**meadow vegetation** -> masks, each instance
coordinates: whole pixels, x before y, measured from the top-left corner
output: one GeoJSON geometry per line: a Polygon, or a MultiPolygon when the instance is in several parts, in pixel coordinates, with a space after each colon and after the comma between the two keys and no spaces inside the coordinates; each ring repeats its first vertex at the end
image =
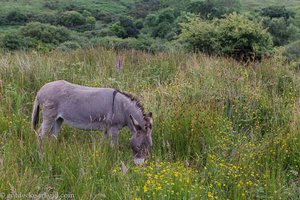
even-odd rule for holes
{"type": "Polygon", "coordinates": [[[300,76],[297,70],[284,62],[281,56],[265,59],[260,62],[239,63],[233,59],[210,56],[198,53],[184,53],[180,52],[151,54],[133,50],[118,51],[100,48],[88,48],[69,52],[55,50],[49,53],[33,52],[1,52],[0,59],[0,175],[0,192],[7,194],[23,193],[74,194],[76,199],[299,199],[300,171],[300,109],[300,76]],[[101,132],[81,131],[64,125],[57,139],[45,141],[43,162],[39,161],[36,149],[36,134],[31,130],[30,119],[34,97],[39,88],[48,81],[62,79],[79,84],[100,87],[112,87],[135,94],[142,102],[147,111],[152,111],[154,116],[153,139],[154,145],[150,159],[145,167],[133,165],[129,143],[130,133],[124,128],[120,134],[120,147],[112,149],[101,132]],[[124,65],[120,75],[116,66],[119,55],[124,65]],[[129,168],[125,175],[122,162],[129,168]]]}
{"type": "Polygon", "coordinates": [[[0,199],[3,195],[32,194],[72,194],[75,199],[263,199],[300,199],[300,80],[299,76],[300,62],[300,8],[297,0],[286,1],[270,0],[263,1],[225,0],[122,0],[114,1],[74,0],[70,1],[46,0],[17,1],[0,0],[0,177],[0,199]],[[34,97],[41,86],[48,82],[63,79],[78,84],[97,87],[111,87],[135,94],[154,116],[153,137],[154,146],[150,158],[145,166],[134,166],[129,142],[130,134],[126,128],[121,131],[119,148],[111,148],[103,133],[95,131],[81,131],[64,125],[57,139],[46,140],[44,147],[44,161],[39,161],[36,149],[36,134],[31,128],[30,121],[34,97]],[[118,57],[123,63],[121,74],[117,70],[118,57]]]}

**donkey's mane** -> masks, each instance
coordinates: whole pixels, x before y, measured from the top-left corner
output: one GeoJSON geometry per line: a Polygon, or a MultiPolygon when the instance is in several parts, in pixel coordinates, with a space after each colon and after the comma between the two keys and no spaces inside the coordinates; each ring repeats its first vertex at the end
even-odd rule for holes
{"type": "Polygon", "coordinates": [[[142,112],[143,116],[145,116],[144,108],[140,101],[134,96],[132,94],[120,91],[121,90],[115,90],[118,92],[121,94],[122,94],[133,102],[134,102],[138,109],[142,112]]]}

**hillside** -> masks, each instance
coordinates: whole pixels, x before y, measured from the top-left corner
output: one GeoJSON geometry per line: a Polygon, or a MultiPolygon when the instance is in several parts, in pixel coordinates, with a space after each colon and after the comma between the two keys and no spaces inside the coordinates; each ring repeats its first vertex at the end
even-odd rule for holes
{"type": "MultiPolygon", "coordinates": [[[[153,52],[170,51],[177,49],[185,49],[186,45],[180,40],[182,29],[182,24],[187,23],[191,17],[201,18],[209,23],[214,19],[221,19],[231,13],[238,13],[245,16],[256,23],[262,22],[262,26],[270,33],[274,44],[274,48],[291,44],[300,39],[300,11],[299,1],[250,1],[228,0],[198,1],[184,0],[180,1],[168,0],[161,1],[155,0],[135,0],[95,1],[70,0],[66,1],[48,0],[44,1],[38,0],[26,1],[24,0],[12,1],[1,0],[0,17],[0,47],[5,50],[27,50],[50,51],[57,48],[65,51],[94,46],[98,46],[113,47],[117,49],[134,49],[153,52]]],[[[218,52],[214,54],[222,54],[218,52]]]]}
{"type": "Polygon", "coordinates": [[[300,1],[298,0],[283,0],[285,1],[279,0],[266,0],[262,1],[252,0],[243,0],[241,1],[243,9],[243,10],[247,12],[248,11],[252,11],[270,6],[284,6],[289,9],[295,12],[295,25],[296,23],[299,28],[300,26],[300,1]]]}

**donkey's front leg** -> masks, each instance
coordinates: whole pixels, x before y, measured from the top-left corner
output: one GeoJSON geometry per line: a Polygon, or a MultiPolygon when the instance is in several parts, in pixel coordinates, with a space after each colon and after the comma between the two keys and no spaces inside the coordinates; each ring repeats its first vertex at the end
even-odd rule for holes
{"type": "Polygon", "coordinates": [[[112,127],[108,129],[108,133],[112,138],[111,147],[117,146],[118,144],[118,137],[119,129],[116,127],[112,127]]]}

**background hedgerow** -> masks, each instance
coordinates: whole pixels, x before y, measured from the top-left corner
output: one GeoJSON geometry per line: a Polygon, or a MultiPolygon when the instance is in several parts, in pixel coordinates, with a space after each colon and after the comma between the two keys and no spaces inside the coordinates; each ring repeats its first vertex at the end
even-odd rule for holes
{"type": "MultiPolygon", "coordinates": [[[[202,54],[168,53],[150,54],[132,50],[115,51],[96,47],[71,51],[54,51],[49,53],[27,52],[1,53],[0,59],[0,173],[2,178],[0,182],[0,191],[6,194],[23,193],[57,193],[61,194],[72,193],[76,199],[245,199],[299,199],[300,134],[300,97],[299,73],[277,58],[263,59],[261,63],[250,63],[246,66],[231,59],[207,56],[202,54]],[[36,150],[36,137],[30,126],[31,109],[36,92],[46,82],[62,79],[79,84],[100,87],[112,87],[132,93],[139,97],[147,110],[152,111],[154,115],[153,139],[154,145],[151,158],[145,167],[133,166],[129,143],[130,133],[126,128],[120,132],[120,148],[111,149],[101,132],[80,131],[64,125],[57,139],[52,141],[45,139],[44,161],[40,163],[36,150]],[[122,75],[118,73],[116,65],[119,56],[123,65],[122,75]],[[124,174],[121,166],[122,161],[127,167],[129,171],[124,174]]],[[[63,48],[77,48],[78,44],[66,43],[63,48]]]]}

